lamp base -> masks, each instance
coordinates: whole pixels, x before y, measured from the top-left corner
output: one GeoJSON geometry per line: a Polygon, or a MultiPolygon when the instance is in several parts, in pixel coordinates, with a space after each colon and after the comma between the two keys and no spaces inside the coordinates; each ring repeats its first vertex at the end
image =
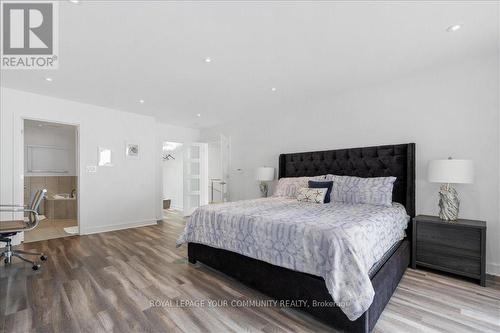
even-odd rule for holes
{"type": "Polygon", "coordinates": [[[260,186],[261,196],[263,197],[267,197],[268,193],[268,185],[264,182],[260,182],[259,188],[260,186]]]}
{"type": "Polygon", "coordinates": [[[440,197],[439,204],[440,209],[439,216],[442,220],[450,221],[454,221],[458,219],[458,216],[460,203],[457,191],[449,184],[443,184],[440,189],[439,194],[440,197]]]}

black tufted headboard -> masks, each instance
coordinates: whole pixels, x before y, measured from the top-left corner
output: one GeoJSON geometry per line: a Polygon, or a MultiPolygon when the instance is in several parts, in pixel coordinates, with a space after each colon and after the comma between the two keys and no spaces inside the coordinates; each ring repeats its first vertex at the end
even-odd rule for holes
{"type": "Polygon", "coordinates": [[[415,217],[415,143],[390,145],[322,151],[284,154],[279,155],[279,178],[323,175],[328,174],[368,177],[394,176],[398,179],[394,182],[393,201],[403,204],[411,217],[415,217]]]}

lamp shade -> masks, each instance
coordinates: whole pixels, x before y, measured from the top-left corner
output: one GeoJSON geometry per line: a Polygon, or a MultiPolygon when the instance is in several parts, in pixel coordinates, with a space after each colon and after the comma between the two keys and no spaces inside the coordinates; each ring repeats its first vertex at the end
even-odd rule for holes
{"type": "Polygon", "coordinates": [[[459,183],[468,184],[473,183],[474,173],[474,166],[471,160],[448,159],[446,160],[434,160],[429,163],[428,172],[428,181],[438,183],[448,183],[461,184],[459,183]]]}
{"type": "Polygon", "coordinates": [[[257,171],[256,179],[259,181],[270,181],[274,180],[274,168],[272,167],[259,167],[257,170],[257,171]]]}

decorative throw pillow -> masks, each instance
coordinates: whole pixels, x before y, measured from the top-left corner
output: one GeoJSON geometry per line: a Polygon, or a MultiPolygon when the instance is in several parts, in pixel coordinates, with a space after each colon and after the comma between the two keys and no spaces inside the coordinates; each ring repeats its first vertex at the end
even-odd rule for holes
{"type": "Polygon", "coordinates": [[[307,177],[284,177],[279,179],[276,189],[273,196],[278,197],[283,197],[296,198],[298,189],[305,187],[307,188],[309,180],[322,180],[327,176],[322,175],[321,176],[307,177]]]}
{"type": "Polygon", "coordinates": [[[330,195],[332,190],[333,182],[334,181],[321,181],[309,180],[308,184],[309,186],[309,188],[327,188],[327,191],[325,196],[324,203],[329,203],[330,201],[330,195]]]}
{"type": "Polygon", "coordinates": [[[360,203],[378,205],[390,207],[392,204],[392,197],[393,187],[396,177],[382,177],[364,178],[348,176],[327,175],[327,179],[333,179],[333,184],[331,196],[331,200],[340,202],[356,204],[360,203]]]}
{"type": "Polygon", "coordinates": [[[327,188],[300,188],[298,191],[297,196],[297,200],[301,202],[320,203],[324,203],[325,196],[327,192],[327,188]]]}

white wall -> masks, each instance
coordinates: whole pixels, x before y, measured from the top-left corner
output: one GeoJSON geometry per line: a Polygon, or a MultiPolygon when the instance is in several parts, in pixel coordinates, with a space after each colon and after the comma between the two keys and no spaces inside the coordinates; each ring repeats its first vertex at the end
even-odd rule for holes
{"type": "Polygon", "coordinates": [[[222,179],[221,153],[221,146],[220,141],[213,141],[208,143],[208,173],[209,179],[222,179]]]}
{"type": "MultiPolygon", "coordinates": [[[[57,126],[44,126],[40,127],[35,123],[27,120],[24,125],[24,139],[25,153],[24,166],[25,176],[76,176],[76,154],[75,150],[76,144],[76,128],[73,126],[67,126],[63,125],[57,126]],[[35,145],[48,146],[62,148],[66,151],[66,160],[68,161],[58,160],[54,161],[54,165],[63,166],[67,166],[68,173],[61,174],[47,173],[36,173],[32,174],[27,171],[27,164],[28,160],[27,155],[27,145],[35,145]]],[[[57,168],[62,170],[62,167],[57,168]]],[[[61,157],[61,155],[56,155],[61,157]]]]}
{"type": "Polygon", "coordinates": [[[259,195],[258,185],[254,177],[255,169],[262,165],[278,166],[278,155],[282,153],[413,142],[417,143],[417,213],[437,214],[438,185],[426,182],[426,170],[429,160],[450,157],[475,160],[476,177],[474,185],[457,186],[461,197],[461,218],[485,219],[488,223],[487,240],[487,272],[500,274],[499,169],[499,98],[498,61],[496,56],[473,60],[456,65],[444,66],[394,81],[328,96],[323,100],[308,101],[301,105],[280,107],[278,102],[269,109],[264,106],[258,111],[263,117],[250,114],[246,119],[202,131],[202,140],[212,140],[220,133],[231,136],[232,143],[231,178],[229,189],[232,200],[251,198],[259,195]],[[244,171],[237,172],[238,167],[244,171]]]}
{"type": "Polygon", "coordinates": [[[162,163],[163,187],[163,199],[171,199],[171,208],[179,210],[183,210],[183,165],[184,167],[183,158],[183,147],[181,146],[173,151],[169,152],[175,159],[164,160],[162,163]]]}
{"type": "Polygon", "coordinates": [[[21,204],[23,200],[23,138],[22,134],[23,118],[47,121],[55,121],[79,126],[80,157],[79,166],[79,220],[82,233],[90,233],[142,225],[152,224],[156,222],[156,172],[158,161],[156,123],[154,118],[71,101],[48,97],[5,88],[1,88],[0,129],[1,134],[0,155],[0,202],[21,204]],[[112,149],[114,167],[98,167],[97,173],[86,173],[86,165],[97,165],[97,155],[98,145],[112,149]],[[140,149],[140,158],[136,160],[125,160],[125,142],[139,143],[140,149]]]}

